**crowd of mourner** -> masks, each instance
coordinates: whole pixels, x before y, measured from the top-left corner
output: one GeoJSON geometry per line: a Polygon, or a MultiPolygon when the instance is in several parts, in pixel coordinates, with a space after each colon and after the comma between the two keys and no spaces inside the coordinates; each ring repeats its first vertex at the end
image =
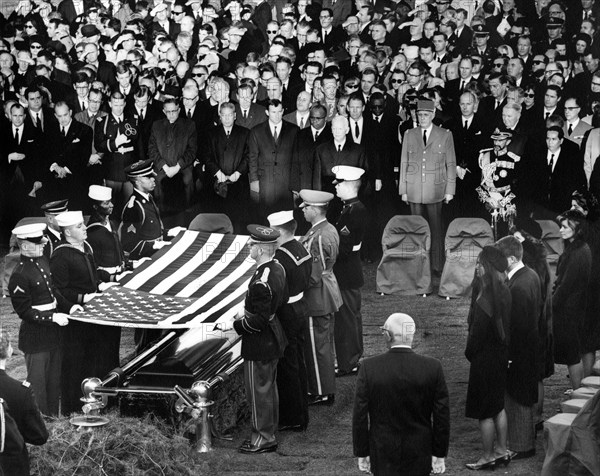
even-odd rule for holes
{"type": "MultiPolygon", "coordinates": [[[[444,266],[444,236],[449,223],[456,218],[482,218],[493,224],[496,244],[482,248],[475,267],[465,354],[470,364],[465,416],[479,420],[483,452],[469,470],[492,468],[535,455],[536,434],[543,423],[544,380],[554,374],[554,364],[567,365],[572,390],[591,372],[600,343],[600,118],[600,4],[594,0],[296,0],[63,0],[59,2],[20,0],[13,11],[0,16],[0,239],[17,255],[6,289],[21,323],[17,344],[24,355],[28,380],[16,383],[3,370],[13,351],[8,331],[0,326],[0,411],[9,433],[0,458],[5,474],[30,474],[26,443],[43,444],[48,437],[43,418],[81,411],[81,381],[119,367],[120,327],[87,324],[71,317],[172,240],[197,214],[208,214],[203,231],[249,235],[249,256],[257,265],[246,294],[243,313],[218,328],[241,335],[246,394],[252,408],[251,435],[239,449],[248,454],[276,451],[278,432],[307,430],[310,405],[334,405],[337,377],[358,374],[353,423],[354,450],[360,469],[378,474],[442,473],[449,442],[448,394],[441,369],[431,360],[407,360],[402,369],[412,387],[399,390],[395,362],[369,366],[363,355],[361,296],[364,263],[380,260],[383,228],[393,215],[422,215],[431,231],[431,273],[439,276],[444,266]],[[550,270],[539,220],[555,220],[565,246],[554,273],[550,270]],[[406,398],[384,398],[391,387],[406,398]]],[[[392,352],[407,359],[415,324],[407,315],[394,314],[381,329],[392,352]]],[[[138,351],[161,334],[136,330],[138,351]]]]}

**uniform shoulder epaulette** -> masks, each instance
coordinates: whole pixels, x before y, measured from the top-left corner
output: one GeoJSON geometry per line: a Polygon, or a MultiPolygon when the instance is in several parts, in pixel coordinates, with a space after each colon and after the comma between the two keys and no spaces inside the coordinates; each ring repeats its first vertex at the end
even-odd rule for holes
{"type": "Polygon", "coordinates": [[[129,200],[126,206],[128,208],[132,208],[135,202],[135,197],[136,196],[132,195],[129,200]]]}
{"type": "Polygon", "coordinates": [[[26,380],[24,380],[21,385],[24,387],[29,388],[31,384],[31,383],[26,380]]]}
{"type": "Polygon", "coordinates": [[[487,148],[479,150],[479,152],[480,154],[491,151],[494,149],[492,148],[487,148]]]}
{"type": "Polygon", "coordinates": [[[270,268],[266,267],[263,271],[263,272],[260,278],[259,279],[261,282],[266,283],[268,282],[268,278],[270,273],[270,268]]]}
{"type": "Polygon", "coordinates": [[[508,150],[507,155],[511,158],[516,162],[520,161],[520,159],[521,157],[515,153],[511,151],[509,151],[508,150]]]}

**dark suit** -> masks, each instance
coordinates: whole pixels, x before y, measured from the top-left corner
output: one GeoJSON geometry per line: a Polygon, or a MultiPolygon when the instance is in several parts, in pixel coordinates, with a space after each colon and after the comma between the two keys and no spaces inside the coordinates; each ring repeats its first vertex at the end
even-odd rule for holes
{"type": "Polygon", "coordinates": [[[53,173],[50,182],[50,199],[55,200],[69,198],[70,207],[74,210],[86,210],[88,201],[87,196],[89,180],[87,166],[92,151],[93,133],[91,128],[73,119],[68,129],[66,137],[62,134],[58,122],[47,132],[51,145],[49,152],[48,168],[54,163],[62,167],[67,167],[71,173],[64,178],[59,178],[53,173]]]}
{"type": "MultiPolygon", "coordinates": [[[[60,13],[62,17],[67,23],[72,24],[77,16],[77,13],[72,0],[64,0],[59,3],[57,10],[59,14],[60,13]]],[[[84,1],[84,13],[91,6],[89,2],[84,1]]]]}
{"type": "Polygon", "coordinates": [[[314,152],[319,145],[332,140],[331,127],[327,124],[319,133],[315,142],[313,130],[311,127],[303,129],[298,132],[296,145],[293,156],[292,167],[290,182],[292,190],[313,189],[313,176],[314,152]]]}
{"type": "Polygon", "coordinates": [[[470,27],[465,25],[460,35],[456,36],[456,39],[454,43],[454,48],[462,53],[466,53],[471,47],[473,42],[473,33],[470,27]]]}
{"type": "Polygon", "coordinates": [[[34,125],[34,119],[35,113],[29,110],[26,115],[25,122],[30,124],[36,127],[40,132],[44,134],[44,138],[47,136],[51,126],[57,124],[57,121],[54,112],[51,108],[43,107],[41,111],[40,122],[34,125]]]}
{"type": "Polygon", "coordinates": [[[323,0],[322,4],[323,8],[330,8],[333,12],[333,25],[338,26],[342,24],[351,13],[353,9],[353,6],[351,2],[339,1],[335,0],[323,0]]]}
{"type": "Polygon", "coordinates": [[[353,415],[353,437],[354,455],[360,457],[370,456],[371,470],[375,475],[430,475],[432,456],[445,457],[449,446],[450,418],[448,392],[440,362],[432,358],[419,355],[407,348],[392,348],[386,353],[363,360],[357,379],[353,415]]]}
{"type": "Polygon", "coordinates": [[[269,213],[279,210],[283,210],[292,205],[291,198],[290,177],[293,152],[297,134],[299,129],[295,126],[284,121],[277,125],[278,131],[278,139],[275,143],[270,127],[270,121],[254,126],[249,135],[247,151],[248,157],[250,183],[258,181],[260,187],[258,202],[263,213],[269,213]]]}
{"type": "Polygon", "coordinates": [[[485,118],[486,130],[486,134],[489,135],[496,127],[500,127],[503,125],[502,116],[502,111],[507,102],[506,96],[496,108],[496,99],[491,96],[487,96],[480,101],[477,113],[481,117],[485,118]]]}
{"type": "Polygon", "coordinates": [[[321,190],[335,193],[335,187],[332,183],[335,177],[331,169],[337,165],[347,165],[367,169],[367,155],[364,147],[353,142],[350,138],[347,138],[340,152],[337,149],[333,139],[320,145],[316,148],[314,155],[313,176],[313,189],[321,190]]]}
{"type": "Polygon", "coordinates": [[[246,128],[250,130],[257,125],[266,122],[268,119],[264,107],[258,104],[252,103],[245,119],[243,116],[243,114],[239,104],[235,103],[236,111],[236,119],[235,123],[240,126],[246,128]]]}
{"type": "Polygon", "coordinates": [[[269,4],[266,0],[261,3],[257,5],[251,17],[251,20],[262,34],[263,38],[267,38],[267,34],[266,32],[268,23],[272,20],[272,15],[271,8],[269,4]]]}

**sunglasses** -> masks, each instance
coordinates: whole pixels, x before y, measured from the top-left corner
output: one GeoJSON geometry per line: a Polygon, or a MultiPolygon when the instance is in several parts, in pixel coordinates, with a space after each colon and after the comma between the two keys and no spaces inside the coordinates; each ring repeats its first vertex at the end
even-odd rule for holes
{"type": "Polygon", "coordinates": [[[192,77],[199,77],[206,76],[206,73],[194,73],[193,72],[192,77]]]}
{"type": "Polygon", "coordinates": [[[503,67],[504,65],[504,63],[494,63],[494,67],[503,67]]]}
{"type": "Polygon", "coordinates": [[[391,83],[401,83],[404,81],[401,79],[391,79],[391,83]]]}
{"type": "Polygon", "coordinates": [[[34,49],[42,49],[42,46],[35,45],[31,45],[31,47],[29,48],[34,49]]]}
{"type": "Polygon", "coordinates": [[[357,88],[360,86],[357,84],[347,84],[346,87],[349,88],[357,88]]]}
{"type": "Polygon", "coordinates": [[[533,98],[535,97],[535,93],[525,93],[524,96],[529,98],[533,98]]]}
{"type": "Polygon", "coordinates": [[[172,11],[173,15],[179,15],[185,13],[182,11],[172,11]]]}
{"type": "Polygon", "coordinates": [[[267,33],[270,34],[277,34],[278,32],[278,30],[267,30],[267,33]]]}

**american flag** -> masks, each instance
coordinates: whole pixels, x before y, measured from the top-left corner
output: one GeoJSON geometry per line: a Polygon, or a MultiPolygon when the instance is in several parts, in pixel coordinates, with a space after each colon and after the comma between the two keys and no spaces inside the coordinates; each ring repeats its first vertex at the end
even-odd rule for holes
{"type": "Polygon", "coordinates": [[[165,328],[189,328],[231,319],[243,309],[243,303],[248,284],[255,269],[255,262],[249,258],[247,246],[249,236],[215,234],[187,231],[178,235],[169,246],[164,247],[132,273],[122,278],[119,286],[112,287],[85,305],[85,311],[75,313],[70,317],[81,321],[126,327],[165,328]]]}

